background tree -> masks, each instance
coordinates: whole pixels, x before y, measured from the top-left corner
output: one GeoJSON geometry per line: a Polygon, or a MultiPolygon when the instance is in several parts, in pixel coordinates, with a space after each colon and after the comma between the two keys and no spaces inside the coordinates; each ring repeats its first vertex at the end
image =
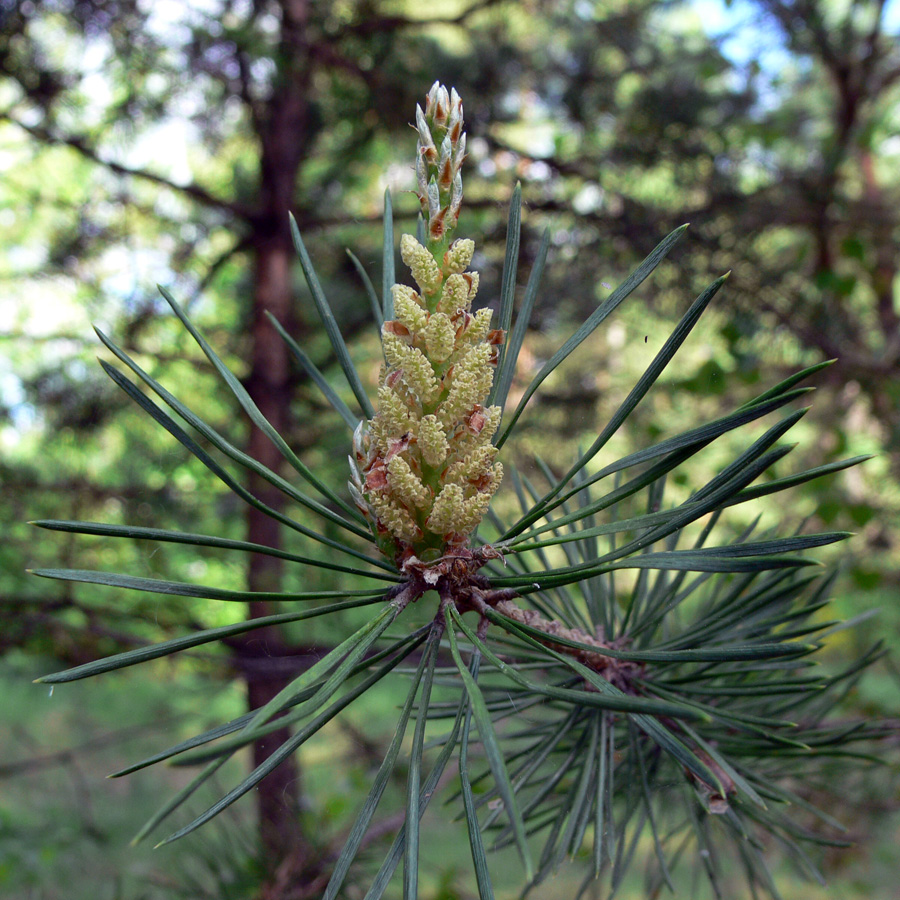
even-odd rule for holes
{"type": "MultiPolygon", "coordinates": [[[[35,151],[67,147],[105,189],[118,188],[122,216],[133,216],[136,195],[149,186],[154,238],[173,225],[193,235],[186,247],[174,248],[173,270],[200,269],[195,290],[203,291],[226,266],[241,266],[245,272],[236,279],[248,301],[237,309],[239,352],[250,363],[244,381],[266,417],[282,433],[290,433],[292,382],[287,350],[265,313],[303,332],[293,308],[292,249],[288,227],[289,210],[308,228],[337,217],[335,189],[342,194],[354,173],[335,170],[328,158],[364,162],[380,128],[397,126],[396,111],[412,104],[396,102],[411,88],[411,74],[403,62],[413,57],[399,46],[407,29],[427,26],[429,21],[381,17],[367,6],[345,10],[304,0],[244,5],[223,2],[204,12],[185,10],[172,20],[138,3],[13,3],[6,8],[2,59],[9,99],[2,116],[32,137],[35,151]],[[213,167],[181,183],[152,162],[139,167],[115,161],[122,143],[142,142],[152,157],[179,107],[193,108],[192,125],[213,167]],[[110,97],[99,108],[90,92],[99,82],[110,97]],[[156,215],[166,201],[176,208],[174,216],[156,215]]],[[[39,267],[45,277],[56,267],[82,270],[91,254],[100,253],[116,240],[137,238],[116,212],[111,218],[107,200],[85,195],[79,205],[75,234],[67,221],[39,267]]],[[[294,853],[301,869],[312,853],[298,826],[299,777],[295,767],[284,766],[263,785],[258,796],[263,841],[273,861],[294,853]]],[[[233,643],[234,666],[247,681],[248,701],[255,708],[277,693],[290,669],[304,664],[303,647],[288,648],[275,630],[261,638],[233,643]]],[[[86,410],[84,384],[63,385],[57,377],[38,372],[31,387],[47,399],[78,404],[75,426],[95,428],[103,417],[99,402],[86,410]]],[[[134,307],[125,328],[138,348],[156,307],[148,284],[135,285],[134,307]]],[[[252,555],[246,576],[249,589],[276,591],[282,568],[274,557],[252,555]]],[[[245,523],[248,541],[278,546],[278,526],[251,507],[245,523]]],[[[273,470],[281,468],[278,451],[251,424],[246,451],[273,470]]],[[[249,489],[277,508],[282,499],[263,482],[251,479],[249,489]]],[[[257,764],[265,758],[268,746],[260,741],[254,750],[257,764]]],[[[266,614],[266,605],[256,603],[249,610],[251,617],[266,614]]],[[[470,11],[447,20],[462,26],[470,11]]]]}
{"type": "MultiPolygon", "coordinates": [[[[437,74],[463,91],[475,142],[467,192],[487,239],[484,296],[496,295],[505,202],[514,181],[521,177],[529,215],[522,249],[528,266],[547,213],[560,237],[547,274],[549,306],[536,312],[544,329],[588,303],[672,227],[689,218],[702,251],[661,273],[663,285],[737,265],[728,295],[741,299],[738,313],[721,319],[722,342],[687,386],[706,394],[719,368],[732,368],[752,381],[762,369],[839,354],[875,415],[861,412],[843,371],[829,387],[835,402],[818,404],[843,440],[820,449],[822,462],[840,457],[860,424],[894,453],[896,408],[896,214],[896,52],[881,4],[755,3],[736,41],[780,39],[782,55],[761,65],[739,62],[727,34],[709,39],[685,6],[654,2],[433,5],[428,12],[384,3],[224,2],[178,12],[140,2],[7,1],[2,4],[0,111],[7,154],[5,244],[17,246],[2,269],[11,309],[9,363],[3,394],[18,440],[3,462],[5,517],[12,522],[43,516],[151,521],[202,531],[210,520],[224,520],[234,535],[271,544],[267,523],[223,501],[209,479],[138,422],[84,361],[94,350],[84,320],[110,324],[133,352],[152,358],[153,375],[190,381],[217,425],[238,433],[250,452],[274,469],[273,449],[213,390],[208,371],[161,312],[151,285],[164,280],[218,334],[267,417],[299,448],[316,446],[327,464],[331,428],[263,315],[269,309],[328,364],[327,348],[315,342],[307,306],[297,305],[286,213],[290,208],[312,240],[330,291],[351,334],[368,314],[352,263],[327,249],[347,242],[364,260],[379,258],[368,222],[378,215],[385,179],[405,190],[410,173],[393,148],[408,133],[407,112],[437,74]]],[[[201,627],[211,614],[130,602],[126,607],[70,590],[53,597],[19,577],[23,567],[74,553],[68,543],[36,549],[22,528],[3,549],[5,597],[23,601],[4,629],[4,642],[77,662],[169,628],[201,627]]],[[[307,661],[316,648],[275,632],[262,644],[235,643],[230,663],[257,704],[307,661]]],[[[258,796],[269,859],[294,858],[299,871],[313,853],[298,826],[299,775],[286,768],[258,796]]],[[[865,553],[893,545],[897,488],[857,479],[843,487],[865,529],[865,553]]],[[[560,386],[555,399],[590,416],[602,415],[600,388],[617,363],[604,360],[596,373],[560,386]]],[[[252,556],[244,574],[210,558],[222,582],[274,587],[282,576],[276,559],[252,556]]],[[[149,561],[138,550],[125,564],[153,568],[159,577],[196,563],[176,554],[149,561]]],[[[876,566],[857,566],[858,581],[891,589],[876,566]]],[[[395,195],[400,218],[414,214],[413,196],[395,195]]],[[[661,292],[659,315],[672,312],[672,293],[661,292]]]]}

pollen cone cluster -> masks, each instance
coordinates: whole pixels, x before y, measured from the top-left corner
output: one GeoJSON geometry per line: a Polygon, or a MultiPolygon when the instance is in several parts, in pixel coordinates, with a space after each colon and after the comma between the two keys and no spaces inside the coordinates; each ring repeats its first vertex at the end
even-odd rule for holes
{"type": "Polygon", "coordinates": [[[463,546],[482,519],[503,475],[491,440],[499,424],[501,409],[486,405],[504,332],[491,329],[491,309],[471,310],[478,285],[478,272],[468,271],[475,245],[471,240],[450,241],[463,191],[459,171],[465,148],[461,103],[457,95],[436,84],[428,94],[425,110],[417,109],[419,139],[417,174],[429,236],[425,247],[409,234],[401,238],[401,256],[417,288],[397,283],[391,291],[395,319],[384,322],[382,338],[385,361],[378,394],[378,410],[373,419],[361,424],[355,436],[351,488],[358,506],[371,519],[381,550],[402,564],[414,558],[426,563],[463,546]]]}

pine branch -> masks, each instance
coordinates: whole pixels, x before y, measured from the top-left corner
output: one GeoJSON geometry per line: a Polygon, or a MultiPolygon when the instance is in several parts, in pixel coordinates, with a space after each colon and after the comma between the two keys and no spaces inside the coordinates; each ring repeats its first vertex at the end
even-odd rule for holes
{"type": "Polygon", "coordinates": [[[18,127],[43,144],[68,146],[84,158],[120,176],[138,178],[185,195],[205,206],[223,211],[242,219],[246,219],[250,212],[240,204],[217,196],[197,183],[179,184],[164,176],[146,169],[128,166],[105,158],[86,136],[57,134],[41,126],[27,124],[14,116],[9,110],[0,112],[0,119],[18,127]]]}

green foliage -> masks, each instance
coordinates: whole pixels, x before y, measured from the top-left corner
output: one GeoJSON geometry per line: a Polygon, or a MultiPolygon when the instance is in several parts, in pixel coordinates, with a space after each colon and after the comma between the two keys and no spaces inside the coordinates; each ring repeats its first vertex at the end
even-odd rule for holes
{"type": "MultiPolygon", "coordinates": [[[[86,324],[96,320],[152,378],[172,389],[234,448],[247,449],[248,426],[238,404],[151,285],[163,279],[229,368],[250,388],[257,250],[288,218],[265,219],[265,146],[280,87],[308,102],[308,115],[283,144],[302,159],[277,196],[293,209],[363,383],[372,386],[380,355],[357,271],[342,249],[352,245],[389,307],[396,239],[371,235],[385,185],[408,187],[408,120],[414,99],[440,72],[464,91],[484,141],[472,142],[466,228],[481,235],[482,296],[501,294],[505,204],[518,178],[526,208],[517,252],[535,283],[544,234],[550,250],[533,310],[516,317],[511,344],[522,342],[521,373],[506,369],[512,412],[532,374],[558,349],[572,323],[585,320],[661,237],[689,217],[692,250],[660,265],[634,305],[626,305],[543,382],[502,453],[519,470],[523,495],[540,499],[599,434],[681,314],[685,288],[699,294],[711,271],[736,270],[705,315],[702,335],[681,345],[678,358],[589,467],[590,474],[694,424],[717,418],[791,372],[837,355],[841,364],[813,375],[818,402],[790,431],[799,446],[751,487],[807,470],[836,471],[844,458],[879,453],[865,466],[795,485],[789,505],[808,530],[860,530],[855,540],[816,552],[846,572],[834,588],[836,615],[850,619],[881,606],[881,614],[831,638],[821,657],[830,672],[847,665],[874,640],[896,633],[898,370],[896,335],[897,117],[896,24],[874,0],[851,5],[752,0],[719,38],[687,5],[655,2],[521,4],[362,2],[311,5],[297,55],[279,51],[291,37],[279,3],[184,5],[167,26],[152,3],[9,0],[0,41],[0,131],[5,163],[0,193],[4,296],[0,388],[4,540],[0,555],[4,652],[20,646],[72,667],[108,654],[241,623],[247,606],[23,576],[23,569],[67,566],[234,591],[248,585],[248,561],[285,559],[283,590],[308,593],[377,584],[348,572],[365,564],[284,526],[280,548],[248,553],[244,501],[97,370],[86,324]],[[135,530],[136,541],[58,532],[38,542],[25,519],[99,520],[135,530]],[[166,530],[202,536],[207,543],[161,542],[166,530]],[[546,483],[535,454],[555,473],[546,483]]],[[[314,303],[301,301],[282,325],[325,381],[292,376],[286,441],[327,486],[341,485],[354,400],[323,331],[309,325],[314,303]],[[317,390],[330,383],[344,411],[331,414],[317,390]]],[[[735,428],[667,475],[667,506],[678,505],[747,447],[735,428]]],[[[363,624],[366,606],[284,625],[289,642],[329,649],[363,624]]],[[[885,664],[846,696],[844,714],[891,715],[897,687],[885,664]]],[[[784,502],[776,493],[735,507],[720,519],[721,542],[735,539],[759,511],[763,533],[780,521],[784,502]]],[[[208,643],[181,655],[176,672],[232,678],[236,646],[208,643]]],[[[495,508],[508,527],[520,516],[510,471],[495,508]]],[[[809,796],[828,807],[847,772],[833,768],[809,796]]],[[[873,816],[850,823],[866,845],[891,833],[873,816]]],[[[406,191],[395,193],[397,224],[411,231],[415,202],[406,191]]],[[[555,566],[580,545],[570,541],[539,548],[555,566]]],[[[868,808],[897,793],[871,780],[868,808]]],[[[243,487],[245,472],[203,445],[243,487]]],[[[345,529],[321,522],[326,538],[339,540],[345,529]]],[[[289,510],[306,527],[314,517],[289,510]]]]}
{"type": "MultiPolygon", "coordinates": [[[[328,548],[342,563],[216,537],[146,528],[44,520],[34,523],[56,531],[273,554],[291,564],[343,573],[370,586],[360,590],[263,592],[220,588],[96,570],[38,569],[44,577],[132,590],[220,600],[299,602],[304,609],[201,631],[42,677],[42,683],[63,683],[134,665],[255,629],[339,613],[362,605],[376,611],[264,705],[118,772],[118,776],[165,759],[184,765],[206,764],[137,835],[142,838],[169,818],[242,747],[289,726],[297,728],[283,744],[207,809],[164,838],[162,844],[190,834],[243,796],[331,720],[408,660],[418,660],[394,736],[333,871],[325,897],[337,897],[398,761],[414,710],[416,723],[408,752],[405,823],[366,894],[380,898],[402,858],[404,898],[417,898],[421,818],[451,758],[460,753],[461,793],[480,897],[493,897],[486,850],[515,844],[530,888],[588,845],[592,862],[582,889],[604,875],[613,894],[621,885],[642,834],[652,836],[651,881],[672,884],[671,870],[686,860],[701,868],[718,894],[726,853],[740,861],[751,889],[778,894],[759,847],[772,835],[814,875],[801,842],[832,842],[795,823],[781,806],[811,807],[792,785],[833,759],[849,758],[881,734],[874,724],[830,719],[844,695],[881,651],[875,646],[847,668],[831,675],[811,671],[811,657],[838,623],[819,620],[833,579],[805,575],[808,550],[841,541],[846,533],[759,534],[755,523],[730,538],[719,522],[725,511],[852,465],[850,459],[764,481],[760,479],[793,448],[778,442],[807,412],[791,411],[759,434],[763,420],[807,394],[801,384],[822,366],[801,370],[719,418],[693,426],[603,465],[602,453],[661,376],[725,281],[720,278],[701,293],[589,448],[561,475],[537,458],[543,489],[513,468],[511,478],[520,513],[494,512],[471,547],[428,564],[372,555],[377,538],[354,508],[297,457],[167,291],[167,301],[245,411],[320,499],[315,499],[235,447],[102,334],[111,352],[210,447],[204,447],[118,368],[102,364],[115,383],[239,497],[287,527],[328,548]],[[696,455],[738,429],[740,445],[684,498],[668,501],[665,481],[677,472],[689,475],[696,455]],[[219,460],[223,456],[284,494],[284,513],[240,485],[219,460]],[[434,724],[452,718],[451,732],[438,735],[434,724]],[[429,765],[426,747],[440,751],[429,765]]],[[[684,232],[680,227],[658,246],[539,370],[497,437],[498,446],[515,436],[515,424],[542,383],[656,268],[684,232]]],[[[525,325],[512,321],[520,197],[513,198],[500,319],[515,335],[500,363],[496,400],[505,401],[525,325]]],[[[297,230],[302,265],[342,370],[365,415],[371,410],[356,369],[297,230]]],[[[538,285],[532,280],[519,316],[527,315],[538,285]]],[[[393,231],[387,206],[386,243],[393,231]]],[[[318,376],[327,398],[337,396],[318,376]]]]}

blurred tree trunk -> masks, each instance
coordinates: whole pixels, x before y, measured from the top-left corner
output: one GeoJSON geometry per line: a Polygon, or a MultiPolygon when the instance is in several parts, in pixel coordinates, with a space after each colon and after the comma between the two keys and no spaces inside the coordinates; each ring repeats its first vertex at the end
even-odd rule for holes
{"type": "MultiPolygon", "coordinates": [[[[289,416],[289,369],[284,344],[264,315],[267,309],[282,322],[287,320],[291,290],[291,251],[281,235],[263,237],[256,245],[252,321],[252,364],[246,386],[263,415],[281,433],[285,433],[289,416]]],[[[256,795],[261,841],[266,858],[274,862],[290,854],[306,857],[307,843],[299,822],[300,774],[295,760],[288,760],[260,783],[256,795]]],[[[245,640],[236,644],[237,666],[247,680],[248,705],[252,709],[263,706],[285,686],[292,676],[282,671],[277,662],[289,652],[277,628],[251,632],[245,640]]],[[[247,578],[248,588],[253,591],[280,591],[284,563],[268,555],[250,555],[247,578]]],[[[273,547],[281,546],[280,526],[274,519],[250,506],[246,519],[247,541],[273,547]]],[[[280,453],[257,426],[252,426],[249,438],[248,454],[274,471],[280,470],[280,453]]],[[[253,748],[253,766],[259,766],[291,735],[286,728],[257,741],[253,748]]],[[[256,475],[250,477],[249,490],[275,510],[283,506],[283,494],[256,475]]],[[[274,611],[268,601],[252,601],[249,610],[250,617],[270,616],[274,611]]]]}
{"type": "MultiPolygon", "coordinates": [[[[303,29],[307,16],[307,0],[284,0],[282,6],[281,69],[264,104],[252,110],[260,145],[259,206],[252,216],[252,244],[254,256],[254,287],[250,314],[251,366],[246,387],[264,416],[280,434],[289,431],[291,381],[288,349],[268,320],[267,311],[284,324],[291,320],[293,252],[288,223],[296,179],[308,142],[308,70],[303,43],[303,29]]],[[[284,762],[258,785],[256,796],[262,850],[271,869],[289,858],[294,871],[313,859],[312,848],[299,818],[303,782],[295,757],[284,762]]],[[[252,632],[235,646],[237,666],[246,679],[249,708],[263,707],[297,674],[278,663],[290,652],[277,628],[252,632]]],[[[250,591],[281,591],[283,561],[256,553],[250,556],[247,581],[250,591]]],[[[246,518],[247,541],[273,547],[281,547],[280,526],[274,519],[251,507],[246,518]]],[[[282,455],[257,426],[251,425],[248,454],[275,472],[281,470],[282,455]]],[[[284,728],[257,741],[253,748],[253,765],[259,766],[290,737],[290,731],[284,728]]],[[[251,476],[248,489],[276,511],[284,507],[283,495],[258,476],[251,476]]],[[[250,617],[261,617],[275,612],[265,600],[250,602],[250,617]]]]}

